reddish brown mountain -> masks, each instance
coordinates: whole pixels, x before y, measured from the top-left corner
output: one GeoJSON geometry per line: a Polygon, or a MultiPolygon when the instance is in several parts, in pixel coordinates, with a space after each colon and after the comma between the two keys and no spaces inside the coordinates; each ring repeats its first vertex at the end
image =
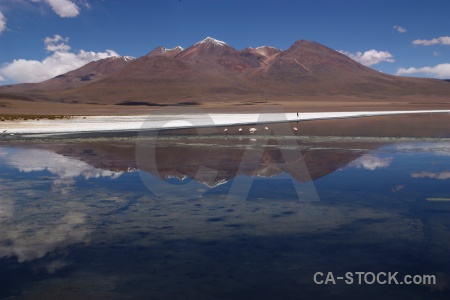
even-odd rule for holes
{"type": "Polygon", "coordinates": [[[364,66],[344,55],[318,43],[302,40],[296,42],[288,49],[284,51],[271,47],[247,48],[239,51],[223,42],[208,37],[186,49],[179,47],[171,49],[158,47],[146,55],[136,59],[123,58],[110,58],[90,63],[78,69],[40,83],[0,87],[0,99],[46,100],[56,102],[75,103],[165,105],[194,104],[217,107],[243,105],[252,105],[260,103],[275,104],[298,103],[302,101],[316,102],[325,101],[356,101],[360,103],[391,103],[395,101],[404,103],[419,102],[447,103],[450,92],[450,83],[440,80],[402,77],[384,74],[364,66]]]}

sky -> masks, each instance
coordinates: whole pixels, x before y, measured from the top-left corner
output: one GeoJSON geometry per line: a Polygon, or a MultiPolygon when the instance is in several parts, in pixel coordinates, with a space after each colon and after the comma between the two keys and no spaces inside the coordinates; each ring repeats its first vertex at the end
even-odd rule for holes
{"type": "Polygon", "coordinates": [[[387,74],[450,79],[450,0],[299,0],[295,1],[279,0],[126,0],[0,0],[0,85],[28,82],[39,82],[80,67],[91,61],[118,55],[138,57],[145,55],[157,46],[174,47],[179,45],[186,48],[209,36],[225,42],[238,50],[266,45],[286,50],[296,41],[303,39],[317,42],[347,55],[360,63],[387,74]]]}

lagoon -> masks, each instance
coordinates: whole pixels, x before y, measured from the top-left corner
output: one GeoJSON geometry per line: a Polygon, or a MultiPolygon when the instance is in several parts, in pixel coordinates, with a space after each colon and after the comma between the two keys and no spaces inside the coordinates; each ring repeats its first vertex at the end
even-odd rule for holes
{"type": "Polygon", "coordinates": [[[390,299],[407,298],[447,299],[449,294],[450,264],[448,257],[450,249],[450,142],[445,139],[327,138],[240,136],[192,137],[172,135],[159,139],[90,139],[5,142],[0,146],[0,299],[259,299],[340,298],[359,299],[370,293],[373,297],[390,299]],[[436,275],[438,284],[397,285],[375,284],[314,284],[314,274],[332,272],[337,276],[359,271],[366,272],[398,272],[400,280],[405,275],[436,275]],[[152,153],[148,161],[144,153],[152,153]]]}

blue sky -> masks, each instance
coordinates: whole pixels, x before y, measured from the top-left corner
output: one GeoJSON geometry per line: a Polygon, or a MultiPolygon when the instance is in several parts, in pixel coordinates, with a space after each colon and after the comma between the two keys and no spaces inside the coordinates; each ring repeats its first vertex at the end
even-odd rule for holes
{"type": "Polygon", "coordinates": [[[114,55],[132,56],[137,57],[144,55],[160,45],[170,48],[179,45],[186,48],[208,36],[221,40],[238,49],[268,45],[285,50],[297,40],[302,39],[312,40],[344,53],[376,70],[391,74],[440,78],[450,78],[450,0],[379,0],[375,1],[355,0],[268,1],[220,0],[11,0],[0,0],[0,84],[40,81],[81,66],[90,61],[114,55]]]}

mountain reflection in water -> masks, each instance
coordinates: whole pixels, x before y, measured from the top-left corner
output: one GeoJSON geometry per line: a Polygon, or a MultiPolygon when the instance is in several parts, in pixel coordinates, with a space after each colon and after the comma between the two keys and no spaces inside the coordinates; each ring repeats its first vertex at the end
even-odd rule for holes
{"type": "Polygon", "coordinates": [[[266,144],[256,140],[223,137],[190,139],[172,138],[154,140],[155,164],[144,170],[136,159],[137,141],[74,141],[35,143],[16,143],[0,147],[0,299],[124,299],[174,299],[183,298],[210,299],[265,299],[332,298],[337,295],[351,299],[361,298],[369,292],[378,298],[395,299],[412,297],[446,299],[449,293],[450,271],[449,253],[450,197],[448,186],[450,143],[405,142],[401,143],[342,141],[338,142],[294,140],[297,147],[290,147],[272,139],[266,144]],[[374,285],[314,285],[313,274],[319,272],[335,272],[339,277],[348,272],[398,272],[402,274],[436,274],[439,284],[402,286],[374,285]],[[313,184],[321,201],[297,201],[292,182],[313,184]],[[246,181],[253,186],[247,198],[226,198],[235,181],[246,181]],[[189,181],[197,183],[195,190],[202,190],[198,197],[184,192],[183,187],[189,181]],[[163,196],[152,193],[152,186],[165,186],[168,193],[163,196]],[[200,168],[212,169],[214,176],[201,177],[200,168]],[[140,171],[152,178],[147,186],[141,181],[140,171]]]}
{"type": "MultiPolygon", "coordinates": [[[[335,171],[367,153],[372,149],[384,145],[380,143],[357,142],[303,144],[299,143],[298,148],[283,150],[297,154],[292,160],[287,162],[275,140],[271,140],[266,144],[262,144],[247,138],[241,139],[225,139],[186,140],[174,139],[148,141],[155,147],[155,159],[157,168],[147,169],[142,170],[162,179],[177,178],[181,180],[188,178],[201,179],[195,176],[200,166],[206,167],[217,171],[217,180],[229,181],[238,175],[238,169],[245,170],[242,175],[264,177],[270,177],[285,172],[297,180],[317,179],[335,171]],[[298,166],[304,160],[310,175],[300,172],[298,166]],[[251,160],[243,160],[244,153],[251,156],[251,160]],[[254,160],[259,160],[259,164],[253,164],[254,160]],[[258,149],[263,149],[262,153],[258,149]]],[[[63,177],[74,177],[82,175],[87,179],[92,176],[107,176],[112,177],[119,176],[123,172],[138,171],[138,165],[136,161],[136,142],[96,142],[81,143],[60,143],[24,145],[8,158],[8,164],[22,171],[42,170],[46,169],[63,177]]],[[[213,187],[215,182],[202,182],[208,186],[213,187]]]]}

